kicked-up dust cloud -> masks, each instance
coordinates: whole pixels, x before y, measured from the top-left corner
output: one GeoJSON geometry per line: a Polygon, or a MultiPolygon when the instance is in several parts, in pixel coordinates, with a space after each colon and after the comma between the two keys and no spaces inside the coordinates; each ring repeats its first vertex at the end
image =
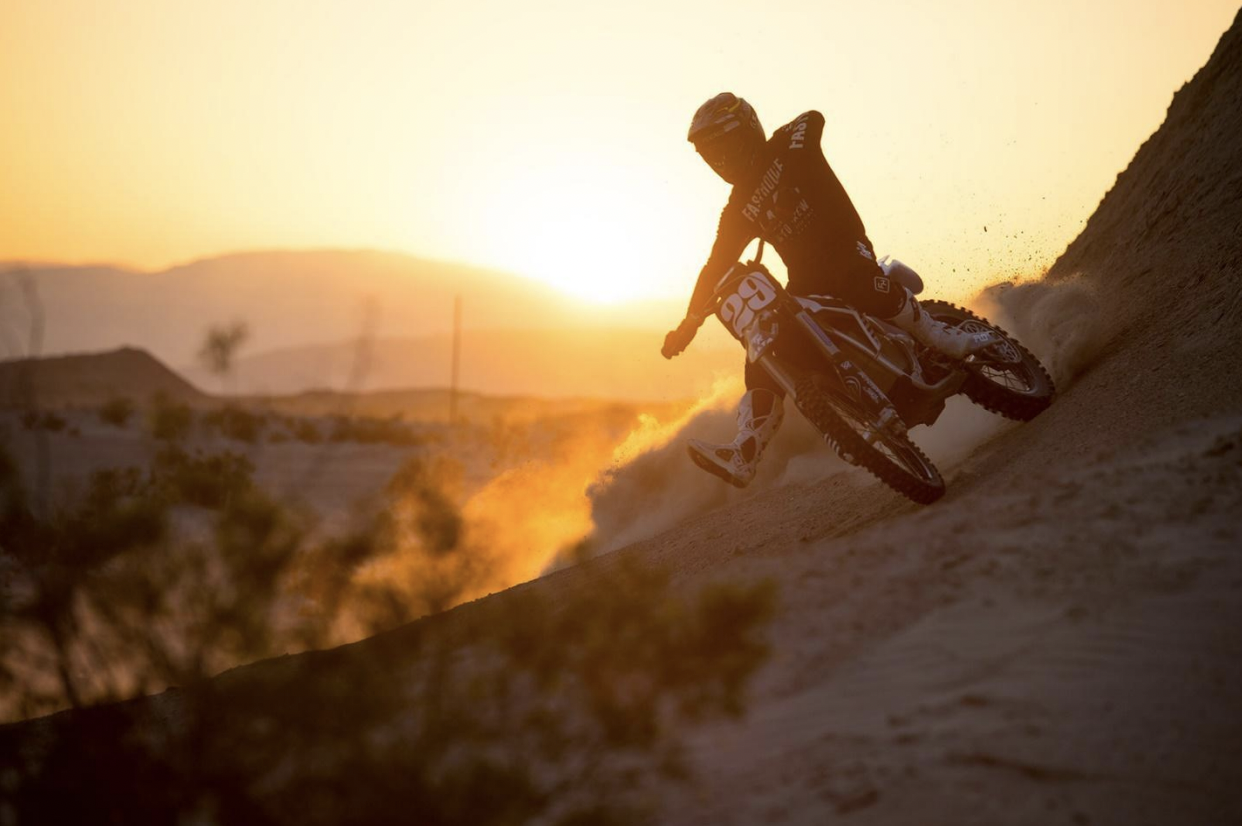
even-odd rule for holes
{"type": "Polygon", "coordinates": [[[588,488],[604,468],[614,464],[625,451],[640,452],[645,444],[653,417],[639,416],[632,405],[613,405],[582,412],[463,428],[442,446],[438,458],[417,457],[391,482],[379,509],[384,522],[382,559],[359,573],[361,586],[396,586],[402,595],[401,606],[410,606],[410,616],[389,618],[388,624],[469,601],[537,577],[553,565],[582,555],[579,547],[593,530],[588,488]]]}
{"type": "MultiPolygon", "coordinates": [[[[1058,394],[1065,393],[1078,376],[1098,357],[1103,345],[1100,308],[1093,289],[1081,278],[1051,282],[1043,279],[1014,282],[997,282],[983,289],[968,304],[968,309],[1003,329],[1034,354],[1053,378],[1058,394]]],[[[1021,426],[973,404],[962,395],[947,399],[945,412],[932,428],[918,427],[912,431],[915,440],[945,472],[979,446],[1008,428],[1021,426]]]]}
{"type": "Polygon", "coordinates": [[[730,442],[736,433],[735,408],[744,390],[741,376],[717,382],[710,393],[680,418],[663,425],[648,419],[617,452],[617,461],[601,473],[588,492],[594,529],[593,542],[595,551],[606,552],[655,535],[685,520],[766,489],[790,483],[812,481],[846,467],[787,401],[784,423],[765,454],[756,479],[746,491],[738,490],[696,467],[686,453],[686,440],[693,437],[716,442],[730,442]]]}
{"type": "Polygon", "coordinates": [[[1064,391],[1098,356],[1104,344],[1103,321],[1100,306],[1093,287],[1080,276],[1057,281],[1039,280],[997,283],[986,288],[972,301],[972,309],[1009,331],[1037,356],[1052,376],[1059,391],[1064,391]]]}

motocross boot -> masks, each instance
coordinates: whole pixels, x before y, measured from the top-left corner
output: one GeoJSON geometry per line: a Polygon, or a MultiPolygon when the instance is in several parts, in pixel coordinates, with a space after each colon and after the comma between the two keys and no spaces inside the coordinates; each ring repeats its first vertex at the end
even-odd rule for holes
{"type": "Polygon", "coordinates": [[[991,331],[967,332],[931,318],[920,306],[914,296],[907,291],[906,301],[901,310],[887,321],[907,332],[920,343],[956,360],[962,360],[1000,341],[1000,337],[991,331]]]}
{"type": "Polygon", "coordinates": [[[737,414],[738,432],[732,444],[713,444],[694,439],[688,441],[688,454],[698,466],[739,488],[745,488],[754,478],[760,456],[778,429],[783,419],[783,400],[772,391],[760,388],[748,391],[740,401],[737,414]]]}

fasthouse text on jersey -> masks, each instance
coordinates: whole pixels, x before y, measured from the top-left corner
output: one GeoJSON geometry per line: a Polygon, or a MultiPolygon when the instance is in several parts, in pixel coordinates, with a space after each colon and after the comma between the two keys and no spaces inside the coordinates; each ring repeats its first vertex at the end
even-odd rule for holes
{"type": "Polygon", "coordinates": [[[742,214],[752,222],[756,221],[760,214],[760,207],[763,202],[776,188],[779,183],[784,166],[780,159],[776,159],[764,174],[762,179],[749,200],[748,204],[743,207],[742,214]]]}

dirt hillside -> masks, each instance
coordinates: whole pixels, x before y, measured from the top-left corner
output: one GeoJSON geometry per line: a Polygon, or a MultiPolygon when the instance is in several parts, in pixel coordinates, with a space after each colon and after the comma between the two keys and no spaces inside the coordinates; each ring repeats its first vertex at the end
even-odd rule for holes
{"type": "MultiPolygon", "coordinates": [[[[735,498],[636,544],[514,590],[558,596],[613,576],[624,560],[671,567],[678,587],[769,578],[779,585],[780,609],[768,633],[773,656],[753,684],[745,720],[701,729],[689,741],[698,779],[658,800],[663,823],[1047,824],[1242,823],[1242,367],[1237,356],[1242,323],[1242,17],[1238,18],[1204,68],[1176,95],[1163,127],[1145,143],[1078,238],[1042,282],[994,288],[981,301],[1054,367],[1063,395],[1033,423],[1004,429],[946,470],[950,494],[933,507],[918,509],[852,469],[735,498]]],[[[217,680],[220,729],[249,725],[230,712],[259,697],[275,707],[351,668],[394,667],[423,639],[517,597],[511,591],[353,647],[243,668],[217,680]]],[[[89,748],[57,765],[27,799],[34,808],[70,788],[80,801],[106,800],[136,823],[145,816],[140,800],[117,795],[117,783],[137,789],[145,780],[114,771],[104,780],[83,779],[135,737],[133,731],[91,727],[88,715],[68,714],[0,731],[0,750],[35,752],[55,735],[76,733],[89,748]]],[[[171,692],[143,703],[143,737],[174,737],[186,692],[171,692]]],[[[675,495],[655,482],[637,514],[675,495]]],[[[244,770],[275,778],[288,767],[250,764],[244,770]]]]}
{"type": "Polygon", "coordinates": [[[118,398],[144,402],[160,392],[173,400],[197,406],[209,404],[210,398],[145,351],[129,347],[107,352],[0,361],[0,407],[46,406],[55,408],[93,406],[118,398]]]}

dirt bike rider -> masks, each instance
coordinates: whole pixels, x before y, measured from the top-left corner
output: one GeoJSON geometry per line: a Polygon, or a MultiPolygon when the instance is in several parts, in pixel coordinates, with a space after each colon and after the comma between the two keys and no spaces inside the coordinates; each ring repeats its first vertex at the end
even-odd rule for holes
{"type": "MultiPolygon", "coordinates": [[[[720,218],[715,243],[693,291],[685,320],[666,336],[661,354],[670,359],[687,348],[702,321],[696,315],[721,278],[756,237],[772,245],[787,265],[789,293],[800,296],[829,294],[903,329],[922,344],[955,359],[962,359],[995,342],[991,333],[969,334],[926,316],[912,294],[888,278],[875,259],[874,250],[855,207],[824,156],[820,144],[825,119],[818,111],[809,111],[778,129],[768,140],[752,106],[731,93],[722,93],[705,102],[695,114],[687,138],[716,173],[733,187],[720,218]]],[[[760,367],[746,362],[746,389],[737,413],[738,433],[732,443],[720,445],[690,439],[688,449],[696,464],[740,488],[753,480],[759,458],[782,422],[784,390],[760,367]]]]}

